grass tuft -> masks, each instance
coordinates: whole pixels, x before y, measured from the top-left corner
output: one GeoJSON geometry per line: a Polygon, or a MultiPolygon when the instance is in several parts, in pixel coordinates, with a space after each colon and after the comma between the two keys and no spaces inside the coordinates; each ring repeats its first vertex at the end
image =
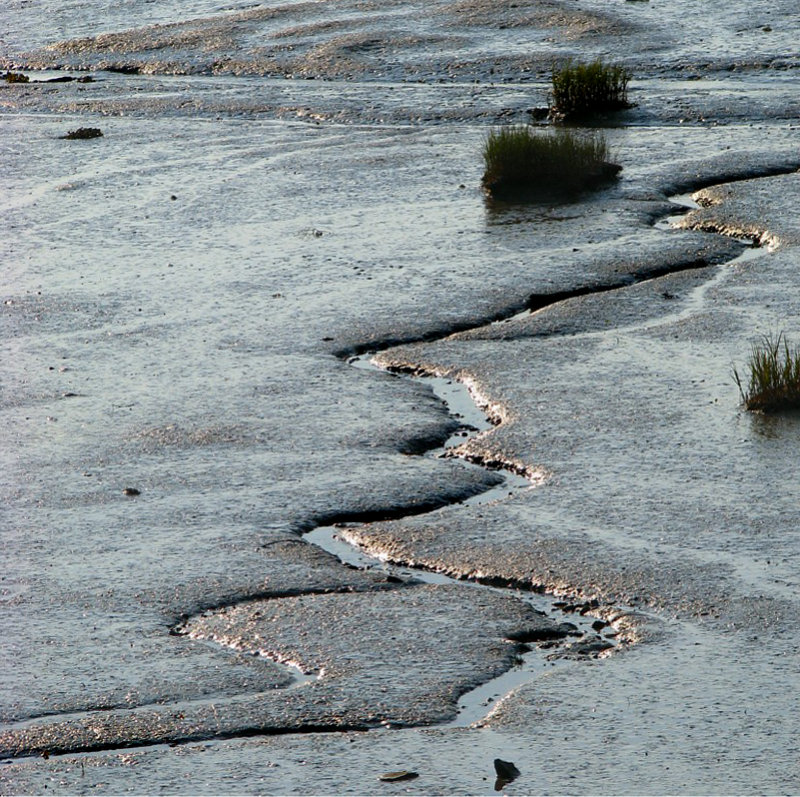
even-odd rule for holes
{"type": "Polygon", "coordinates": [[[560,130],[553,132],[538,132],[526,125],[516,125],[489,131],[483,150],[485,170],[482,182],[484,188],[491,196],[501,199],[520,199],[576,192],[610,179],[621,170],[620,166],[608,162],[609,152],[605,139],[601,134],[578,134],[568,130],[560,130]]]}
{"type": "Polygon", "coordinates": [[[4,80],[9,83],[29,83],[29,78],[22,73],[8,71],[4,74],[0,75],[0,79],[4,80]]]}
{"type": "Polygon", "coordinates": [[[776,336],[769,334],[753,345],[748,363],[749,381],[746,390],[736,367],[733,371],[734,379],[739,389],[743,404],[748,410],[769,413],[796,409],[800,409],[800,350],[796,347],[791,347],[782,331],[776,336]]]}
{"type": "Polygon", "coordinates": [[[632,107],[627,98],[627,90],[630,74],[624,67],[617,65],[607,65],[599,59],[589,64],[574,63],[570,61],[560,67],[554,67],[552,74],[551,106],[550,113],[552,117],[564,120],[577,118],[600,112],[619,110],[632,107]]]}

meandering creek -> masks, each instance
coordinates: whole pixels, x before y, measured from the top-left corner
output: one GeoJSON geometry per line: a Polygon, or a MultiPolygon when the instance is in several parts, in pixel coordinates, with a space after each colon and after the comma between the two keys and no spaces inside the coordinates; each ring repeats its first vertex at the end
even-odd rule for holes
{"type": "MultiPolygon", "coordinates": [[[[483,583],[479,580],[455,579],[445,574],[409,564],[371,556],[356,545],[349,542],[348,527],[359,523],[344,521],[332,525],[320,526],[305,534],[303,538],[335,556],[345,565],[364,570],[379,570],[396,579],[407,581],[411,579],[430,584],[467,584],[479,589],[506,591],[510,588],[517,599],[529,604],[538,612],[556,619],[565,632],[561,639],[520,646],[519,663],[512,669],[462,696],[459,702],[458,715],[448,726],[463,727],[479,723],[506,694],[536,677],[542,669],[589,657],[606,656],[628,641],[613,625],[633,607],[608,607],[574,598],[565,601],[563,596],[551,595],[483,583]],[[612,618],[611,622],[597,619],[599,615],[612,618]]],[[[428,386],[461,426],[443,445],[427,452],[430,457],[459,457],[459,448],[468,438],[488,433],[496,425],[482,410],[468,386],[459,381],[430,374],[397,372],[398,378],[414,379],[428,386]]],[[[547,473],[533,472],[521,475],[510,466],[497,468],[502,473],[503,483],[460,502],[465,505],[482,505],[504,500],[521,491],[534,489],[547,478],[547,473]]],[[[763,256],[766,252],[749,239],[741,238],[742,250],[737,256],[717,267],[717,275],[696,288],[679,312],[670,318],[674,321],[695,313],[707,290],[724,277],[725,268],[763,256]]],[[[668,199],[683,211],[663,218],[653,226],[669,233],[691,210],[700,207],[688,194],[679,194],[668,199]]],[[[350,358],[347,362],[355,368],[370,371],[382,370],[373,361],[374,352],[350,358]]],[[[529,315],[551,305],[539,303],[535,310],[527,309],[491,324],[503,324],[529,315]]],[[[463,461],[463,467],[479,468],[483,465],[463,461]]]]}

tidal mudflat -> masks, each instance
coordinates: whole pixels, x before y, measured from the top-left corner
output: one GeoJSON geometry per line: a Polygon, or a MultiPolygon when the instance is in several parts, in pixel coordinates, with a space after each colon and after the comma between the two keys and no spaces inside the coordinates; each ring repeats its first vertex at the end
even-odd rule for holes
{"type": "Polygon", "coordinates": [[[2,684],[0,688],[0,782],[4,793],[494,794],[494,759],[513,762],[521,774],[500,787],[507,793],[792,793],[800,790],[795,731],[799,678],[797,417],[744,412],[731,371],[745,362],[752,341],[776,329],[798,339],[798,19],[790,1],[711,10],[688,2],[300,2],[221,6],[213,1],[81,4],[11,1],[5,14],[0,66],[30,79],[0,84],[2,323],[2,684]],[[569,202],[489,203],[481,190],[481,146],[490,127],[532,120],[530,109],[545,106],[553,59],[601,56],[630,68],[633,108],[601,120],[621,171],[617,181],[569,202]],[[446,381],[464,384],[488,421],[474,417],[446,381]],[[98,128],[103,136],[67,141],[65,133],[98,128]],[[379,781],[392,770],[417,773],[413,780],[379,781]],[[698,207],[688,210],[670,199],[688,193],[698,207]],[[436,393],[414,373],[440,377],[436,393]]]}

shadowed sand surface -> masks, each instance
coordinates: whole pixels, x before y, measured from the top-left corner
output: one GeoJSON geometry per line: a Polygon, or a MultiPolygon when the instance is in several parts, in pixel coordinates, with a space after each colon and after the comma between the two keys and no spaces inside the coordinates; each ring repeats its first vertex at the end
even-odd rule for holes
{"type": "Polygon", "coordinates": [[[797,418],[744,413],[730,369],[744,365],[752,340],[777,329],[798,340],[797,22],[791,2],[715,11],[688,3],[300,3],[236,6],[155,2],[135,14],[123,2],[104,5],[103,26],[77,6],[11,1],[0,63],[37,79],[91,74],[92,83],[0,83],[2,268],[0,407],[6,442],[0,449],[3,669],[0,691],[0,784],[4,793],[494,794],[494,758],[514,762],[521,773],[505,793],[792,793],[800,790],[796,758],[798,569],[797,418]],[[609,54],[634,69],[633,109],[606,121],[605,134],[623,170],[617,183],[569,203],[492,205],[482,196],[480,151],[488,126],[529,119],[528,109],[545,104],[552,58],[609,54]],[[492,503],[461,503],[499,484],[498,472],[428,455],[461,426],[422,382],[349,367],[350,355],[373,350],[384,368],[444,375],[467,383],[496,426],[466,440],[457,453],[470,460],[543,475],[534,486],[492,503]],[[541,645],[570,616],[549,605],[546,618],[519,598],[526,587],[584,606],[620,643],[610,656],[556,662],[541,645]],[[485,700],[484,717],[471,727],[452,727],[463,694],[515,666],[528,646],[543,662],[526,683],[485,700]],[[302,535],[342,520],[341,536],[404,570],[350,568],[302,535]],[[422,584],[410,565],[514,588],[422,584]],[[671,228],[656,222],[677,211],[668,196],[694,191],[699,206],[671,228]],[[68,142],[59,137],[79,127],[100,127],[103,138],[68,142]],[[384,771],[417,771],[411,782],[378,782],[384,771]],[[742,235],[763,245],[743,258],[742,235]]]}

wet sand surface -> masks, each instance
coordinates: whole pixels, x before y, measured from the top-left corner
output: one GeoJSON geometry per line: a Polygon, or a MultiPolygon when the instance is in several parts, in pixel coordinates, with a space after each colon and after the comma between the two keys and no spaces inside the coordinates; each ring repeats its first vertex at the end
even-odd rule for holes
{"type": "Polygon", "coordinates": [[[0,83],[3,361],[0,367],[3,680],[0,690],[0,790],[6,793],[494,794],[494,758],[514,762],[521,775],[500,788],[507,793],[793,793],[800,790],[795,724],[799,708],[797,417],[746,414],[730,371],[744,366],[752,342],[771,330],[799,338],[797,20],[792,2],[702,11],[690,3],[308,2],[222,7],[210,2],[103,3],[103,9],[12,0],[0,45],[0,65],[28,74],[31,83],[0,83]],[[553,58],[609,56],[632,68],[635,108],[602,121],[622,173],[617,183],[571,202],[522,205],[489,204],[480,191],[482,141],[491,125],[529,120],[529,109],[545,105],[553,58]],[[463,396],[443,401],[412,373],[464,383],[489,421],[470,417],[463,396]],[[102,128],[101,138],[73,142],[60,137],[80,127],[102,128]],[[687,212],[668,198],[688,192],[700,206],[687,212]],[[377,777],[397,769],[419,777],[391,783],[377,777]],[[385,370],[352,368],[356,354],[385,370]],[[35,83],[64,75],[93,82],[35,83]]]}

